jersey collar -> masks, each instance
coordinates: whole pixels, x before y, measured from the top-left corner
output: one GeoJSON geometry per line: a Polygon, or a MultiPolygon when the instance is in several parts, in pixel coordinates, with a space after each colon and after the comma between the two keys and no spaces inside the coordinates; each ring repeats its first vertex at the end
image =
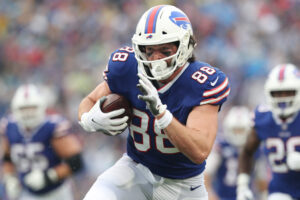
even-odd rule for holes
{"type": "Polygon", "coordinates": [[[176,81],[182,74],[187,68],[188,67],[190,63],[188,61],[184,66],[182,70],[181,69],[180,73],[177,74],[172,81],[171,81],[158,89],[158,93],[160,93],[161,94],[166,92],[176,81]]]}

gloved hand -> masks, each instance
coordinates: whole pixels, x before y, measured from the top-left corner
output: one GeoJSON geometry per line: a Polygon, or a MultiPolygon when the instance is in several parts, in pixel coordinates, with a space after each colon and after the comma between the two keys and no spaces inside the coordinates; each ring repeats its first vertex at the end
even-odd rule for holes
{"type": "Polygon", "coordinates": [[[249,187],[250,178],[248,174],[242,173],[243,174],[239,174],[237,180],[237,200],[253,200],[254,198],[253,194],[249,187]]]}
{"type": "Polygon", "coordinates": [[[292,151],[294,152],[289,152],[287,155],[287,164],[289,168],[289,169],[297,171],[300,171],[300,152],[292,151]]]}
{"type": "Polygon", "coordinates": [[[17,199],[20,194],[22,189],[21,186],[20,182],[19,182],[18,178],[12,175],[5,175],[4,177],[4,181],[6,196],[7,196],[9,200],[13,200],[17,199]]]}
{"type": "Polygon", "coordinates": [[[112,119],[124,113],[126,109],[121,109],[106,113],[101,112],[101,106],[104,101],[105,101],[106,97],[105,96],[101,98],[96,102],[96,103],[91,109],[89,112],[84,113],[81,117],[81,121],[79,121],[79,123],[85,131],[89,132],[93,132],[100,131],[108,135],[117,135],[121,133],[128,125],[127,123],[128,117],[129,116],[125,116],[121,118],[112,119]]]}
{"type": "Polygon", "coordinates": [[[24,180],[24,184],[28,187],[35,191],[41,190],[42,189],[49,185],[56,183],[59,179],[55,169],[49,168],[51,169],[46,170],[46,171],[35,169],[25,175],[24,180]]]}
{"type": "Polygon", "coordinates": [[[154,116],[156,116],[166,111],[167,106],[164,104],[162,104],[161,99],[160,99],[156,88],[152,85],[151,81],[147,79],[144,75],[139,73],[138,76],[140,79],[139,78],[139,83],[137,86],[143,95],[138,95],[138,99],[142,100],[146,102],[147,107],[153,115],[154,116]]]}

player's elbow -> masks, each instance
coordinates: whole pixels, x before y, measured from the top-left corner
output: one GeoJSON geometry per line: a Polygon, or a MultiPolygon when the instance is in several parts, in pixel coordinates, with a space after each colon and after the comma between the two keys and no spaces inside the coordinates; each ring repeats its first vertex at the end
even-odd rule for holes
{"type": "Polygon", "coordinates": [[[207,158],[208,157],[208,153],[206,152],[200,151],[202,152],[198,152],[194,154],[190,157],[191,161],[196,164],[200,164],[204,162],[207,158]]]}

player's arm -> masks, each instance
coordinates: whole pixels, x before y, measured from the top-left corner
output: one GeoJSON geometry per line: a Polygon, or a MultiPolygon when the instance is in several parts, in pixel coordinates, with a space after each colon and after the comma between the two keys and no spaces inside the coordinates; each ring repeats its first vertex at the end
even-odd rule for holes
{"type": "Polygon", "coordinates": [[[17,177],[14,164],[13,163],[10,156],[10,146],[8,141],[6,137],[3,136],[1,139],[1,147],[3,148],[2,167],[3,178],[5,189],[6,194],[8,198],[15,199],[18,197],[21,191],[21,185],[19,180],[17,177]]]}
{"type": "Polygon", "coordinates": [[[147,103],[147,107],[156,119],[156,125],[167,134],[168,138],[172,143],[174,145],[193,162],[197,164],[202,163],[206,159],[210,152],[214,142],[216,135],[218,127],[218,117],[219,105],[214,105],[206,104],[199,106],[194,107],[192,111],[190,112],[185,125],[183,124],[173,117],[172,113],[168,110],[166,105],[162,103],[159,97],[158,93],[156,89],[148,79],[142,74],[138,74],[140,79],[137,86],[140,90],[142,94],[137,97],[147,103]]]}
{"type": "Polygon", "coordinates": [[[82,157],[81,159],[82,146],[78,139],[75,135],[71,134],[61,137],[52,139],[52,145],[54,149],[58,156],[64,160],[64,162],[54,168],[55,171],[59,180],[63,179],[81,170],[83,166],[82,157]]]}
{"type": "Polygon", "coordinates": [[[2,166],[3,174],[7,174],[12,175],[15,173],[15,168],[13,163],[12,162],[10,154],[10,146],[8,141],[6,137],[3,136],[1,139],[1,146],[3,149],[3,161],[2,166]]]}
{"type": "Polygon", "coordinates": [[[260,144],[260,141],[258,137],[254,128],[252,128],[250,133],[244,146],[242,149],[242,150],[239,157],[239,173],[243,173],[250,174],[253,168],[254,162],[254,155],[260,144]]]}
{"type": "Polygon", "coordinates": [[[242,149],[242,150],[239,157],[239,174],[237,180],[237,200],[240,200],[253,199],[253,195],[249,187],[250,181],[250,174],[253,168],[254,162],[254,155],[260,144],[260,140],[257,135],[255,128],[252,128],[250,133],[247,139],[246,143],[242,149]]]}
{"type": "MultiPolygon", "coordinates": [[[[189,115],[187,121],[186,125],[181,124],[180,122],[173,117],[171,122],[168,126],[164,128],[164,132],[168,135],[168,137],[172,143],[174,145],[193,162],[199,164],[203,162],[208,156],[211,150],[215,140],[218,127],[218,114],[219,106],[211,105],[202,105],[194,108],[189,115]]],[[[158,115],[158,120],[160,117],[158,115]]]]}
{"type": "Polygon", "coordinates": [[[84,98],[79,105],[78,112],[78,119],[81,120],[81,118],[82,114],[87,112],[91,110],[91,109],[101,97],[106,96],[111,93],[110,89],[106,81],[101,82],[96,88],[85,97],[84,98]]]}

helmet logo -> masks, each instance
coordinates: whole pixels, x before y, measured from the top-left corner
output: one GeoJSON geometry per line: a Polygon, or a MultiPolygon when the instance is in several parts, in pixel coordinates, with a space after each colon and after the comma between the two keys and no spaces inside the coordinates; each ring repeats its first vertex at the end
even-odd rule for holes
{"type": "Polygon", "coordinates": [[[170,16],[169,18],[172,22],[178,26],[184,28],[182,29],[187,29],[189,24],[191,24],[188,18],[185,14],[182,13],[177,11],[173,11],[170,16]]]}
{"type": "Polygon", "coordinates": [[[148,39],[150,39],[154,36],[150,35],[149,35],[145,38],[148,39]]]}
{"type": "Polygon", "coordinates": [[[300,78],[300,70],[297,70],[297,68],[294,72],[297,78],[300,78]]]}

